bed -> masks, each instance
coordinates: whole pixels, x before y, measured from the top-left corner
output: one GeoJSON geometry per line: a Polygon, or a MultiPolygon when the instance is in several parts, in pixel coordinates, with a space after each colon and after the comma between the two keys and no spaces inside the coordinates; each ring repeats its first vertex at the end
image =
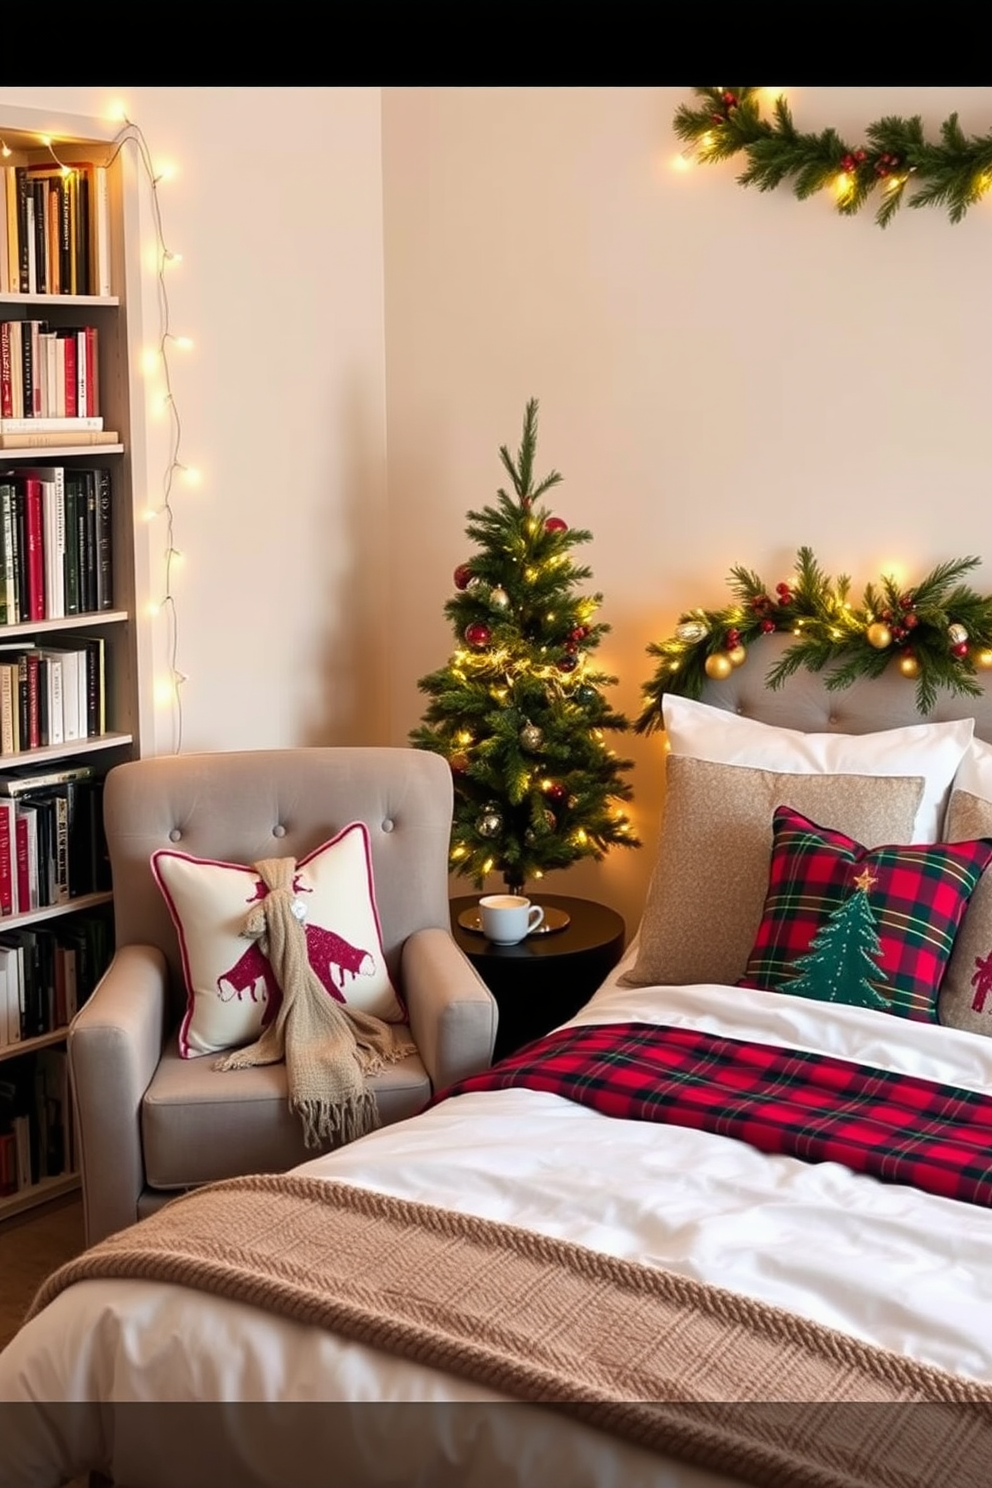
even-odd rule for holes
{"type": "Polygon", "coordinates": [[[182,1198],[53,1282],[0,1360],[0,1455],[4,1485],[49,1488],[92,1470],[124,1488],[233,1483],[252,1488],[315,1484],[568,1484],[724,1488],[744,1483],[812,1485],[985,1483],[992,1440],[992,1124],[992,956],[992,703],[948,696],[922,721],[904,680],[891,674],[835,694],[809,673],[770,693],[755,659],[694,702],[673,700],[667,729],[665,820],[642,921],[621,963],[576,1019],[415,1115],[282,1175],[261,1175],[182,1198]],[[854,863],[862,882],[837,891],[798,951],[794,933],[827,861],[854,863]],[[853,1001],[831,995],[838,938],[843,936],[853,1001]],[[703,1076],[720,1066],[747,1103],[711,1097],[703,1076]],[[899,904],[868,913],[892,873],[902,886],[899,904]],[[887,960],[892,923],[901,927],[901,963],[887,960]]]}

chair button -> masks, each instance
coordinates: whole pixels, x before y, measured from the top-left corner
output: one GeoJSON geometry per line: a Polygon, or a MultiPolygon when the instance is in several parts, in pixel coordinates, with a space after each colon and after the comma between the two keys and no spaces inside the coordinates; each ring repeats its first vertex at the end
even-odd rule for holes
{"type": "Polygon", "coordinates": [[[169,840],[173,842],[177,842],[181,840],[182,834],[180,829],[175,827],[169,831],[169,840]]]}
{"type": "Polygon", "coordinates": [[[285,836],[286,830],[285,825],[278,823],[273,826],[272,835],[277,838],[281,838],[285,836]]]}
{"type": "Polygon", "coordinates": [[[387,833],[391,833],[394,829],[394,823],[393,819],[387,817],[382,822],[382,830],[387,833]]]}

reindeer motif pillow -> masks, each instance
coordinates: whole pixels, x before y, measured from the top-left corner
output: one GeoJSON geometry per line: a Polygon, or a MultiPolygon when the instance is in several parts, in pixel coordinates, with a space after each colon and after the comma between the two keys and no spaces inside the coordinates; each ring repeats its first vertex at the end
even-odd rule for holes
{"type": "MultiPolygon", "coordinates": [[[[251,904],[268,892],[254,868],[163,849],[152,854],[150,865],[168,906],[179,940],[187,992],[187,1008],[180,1029],[180,1053],[186,1058],[227,1050],[253,1041],[278,1010],[282,992],[258,943],[239,934],[251,904]]],[[[387,1021],[403,1021],[405,1014],[387,970],[375,900],[369,839],[364,823],[355,823],[299,861],[294,886],[300,904],[310,963],[329,995],[387,1021]]]]}

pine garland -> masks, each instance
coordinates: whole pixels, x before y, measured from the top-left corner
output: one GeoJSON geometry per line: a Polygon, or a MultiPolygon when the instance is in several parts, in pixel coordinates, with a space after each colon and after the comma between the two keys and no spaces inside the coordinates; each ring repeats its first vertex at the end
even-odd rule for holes
{"type": "Polygon", "coordinates": [[[659,661],[652,678],[642,688],[644,703],[633,728],[643,734],[663,727],[662,698],[667,691],[698,699],[708,679],[724,678],[747,660],[749,647],[771,632],[791,632],[795,639],[769,671],[766,684],[774,690],[799,669],[825,673],[824,686],[831,691],[845,689],[859,679],[879,677],[895,658],[901,674],[916,682],[916,705],[922,716],[931,712],[941,689],[965,696],[983,696],[977,673],[992,669],[992,596],[982,596],[960,580],[982,561],[972,556],[936,565],[913,589],[905,590],[889,575],[865,587],[860,605],[850,603],[850,578],[843,574],[836,581],[822,571],[809,546],[798,550],[794,581],[777,583],[773,596],[757,573],[738,565],[728,579],[735,600],[723,609],[695,608],[680,615],[674,636],[646,647],[659,661]]]}
{"type": "Polygon", "coordinates": [[[798,132],[784,97],[775,98],[770,119],[761,116],[761,88],[751,87],[716,88],[698,87],[692,90],[700,106],[680,105],[673,123],[678,138],[694,148],[695,158],[709,164],[743,153],[749,162],[737,182],[769,192],[788,180],[797,198],[804,199],[830,186],[835,190],[837,211],[851,217],[881,193],[874,220],[884,229],[904,202],[914,208],[933,206],[945,208],[952,223],[958,223],[992,186],[992,134],[966,136],[955,112],[940,125],[939,142],[927,141],[920,117],[886,116],[868,125],[863,143],[851,144],[830,127],[817,134],[798,132]]]}

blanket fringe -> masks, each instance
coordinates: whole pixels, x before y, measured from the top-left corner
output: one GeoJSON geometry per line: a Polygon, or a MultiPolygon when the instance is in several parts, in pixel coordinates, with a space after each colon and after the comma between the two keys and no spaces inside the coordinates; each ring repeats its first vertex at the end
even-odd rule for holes
{"type": "Polygon", "coordinates": [[[370,1090],[354,1098],[338,1103],[317,1099],[290,1100],[291,1110],[300,1117],[303,1125],[305,1145],[309,1148],[318,1148],[331,1143],[347,1143],[381,1126],[381,1120],[376,1099],[370,1090]]]}

